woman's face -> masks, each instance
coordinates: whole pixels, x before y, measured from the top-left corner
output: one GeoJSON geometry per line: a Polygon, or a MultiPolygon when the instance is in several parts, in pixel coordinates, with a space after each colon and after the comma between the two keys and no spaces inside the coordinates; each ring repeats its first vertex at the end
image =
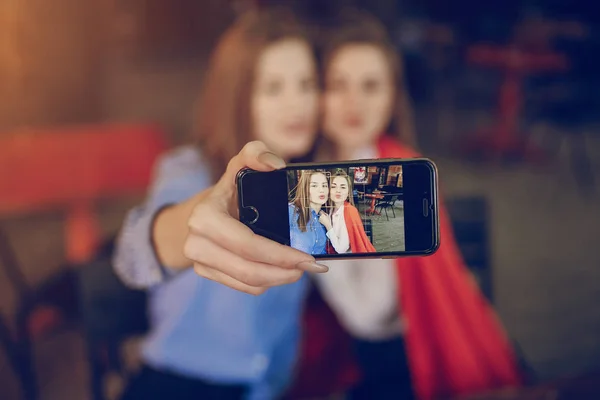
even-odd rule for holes
{"type": "Polygon", "coordinates": [[[325,175],[321,173],[316,173],[311,175],[309,186],[309,195],[311,204],[321,205],[325,204],[328,198],[328,194],[329,190],[327,179],[325,175]]]}
{"type": "Polygon", "coordinates": [[[358,148],[372,145],[387,127],[391,120],[395,94],[394,79],[389,60],[381,49],[375,46],[367,44],[350,44],[342,47],[334,54],[327,68],[325,76],[326,88],[323,96],[324,122],[323,130],[325,135],[339,147],[352,148],[358,148]]]}
{"type": "Polygon", "coordinates": [[[346,178],[341,176],[337,176],[332,180],[331,185],[330,194],[332,201],[336,204],[342,203],[346,201],[349,195],[349,191],[348,182],[346,178]]]}
{"type": "Polygon", "coordinates": [[[305,41],[298,39],[284,39],[269,46],[263,51],[259,58],[256,69],[255,81],[251,98],[253,127],[256,139],[262,141],[274,152],[286,160],[304,155],[309,152],[315,139],[317,123],[319,94],[316,79],[316,66],[310,47],[305,41]]]}

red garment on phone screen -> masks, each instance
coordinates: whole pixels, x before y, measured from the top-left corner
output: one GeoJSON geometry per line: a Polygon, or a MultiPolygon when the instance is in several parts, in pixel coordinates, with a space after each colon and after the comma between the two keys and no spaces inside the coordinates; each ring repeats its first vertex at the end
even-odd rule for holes
{"type": "MultiPolygon", "coordinates": [[[[344,203],[344,219],[349,237],[350,245],[350,249],[352,253],[376,252],[376,250],[366,234],[360,215],[357,209],[348,202],[344,203]]],[[[328,239],[326,246],[327,254],[337,254],[330,241],[328,239]]]]}
{"type": "Polygon", "coordinates": [[[370,241],[364,229],[363,223],[357,208],[346,202],[344,206],[344,218],[350,241],[350,249],[352,253],[359,253],[374,252],[376,251],[373,245],[370,241]]]}

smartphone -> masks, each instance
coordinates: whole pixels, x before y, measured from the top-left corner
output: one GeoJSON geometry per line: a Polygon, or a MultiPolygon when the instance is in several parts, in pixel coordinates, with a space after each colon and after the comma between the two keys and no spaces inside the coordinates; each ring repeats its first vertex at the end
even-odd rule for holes
{"type": "Polygon", "coordinates": [[[308,253],[319,259],[386,258],[433,254],[440,244],[437,187],[437,168],[430,159],[383,159],[328,163],[309,163],[289,164],[285,169],[269,172],[260,172],[245,168],[237,173],[237,184],[240,220],[258,234],[308,253]]]}

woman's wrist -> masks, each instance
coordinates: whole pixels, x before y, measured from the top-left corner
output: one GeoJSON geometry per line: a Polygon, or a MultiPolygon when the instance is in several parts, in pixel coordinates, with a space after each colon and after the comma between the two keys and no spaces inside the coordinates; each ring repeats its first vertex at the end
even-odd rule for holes
{"type": "Polygon", "coordinates": [[[202,199],[206,195],[206,191],[203,191],[183,202],[164,208],[156,215],[152,228],[152,242],[154,250],[159,262],[164,266],[174,270],[184,269],[190,267],[192,263],[184,254],[183,250],[185,241],[189,231],[188,225],[188,221],[193,212],[194,208],[202,199]]]}

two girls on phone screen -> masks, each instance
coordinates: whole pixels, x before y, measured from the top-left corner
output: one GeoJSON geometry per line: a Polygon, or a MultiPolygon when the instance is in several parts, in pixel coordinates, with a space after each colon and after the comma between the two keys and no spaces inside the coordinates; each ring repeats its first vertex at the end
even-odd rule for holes
{"type": "Polygon", "coordinates": [[[333,173],[317,170],[301,170],[297,185],[292,192],[294,196],[289,203],[289,218],[291,246],[307,253],[315,255],[376,252],[366,233],[360,215],[354,204],[352,194],[352,183],[349,177],[342,169],[333,173]]]}

